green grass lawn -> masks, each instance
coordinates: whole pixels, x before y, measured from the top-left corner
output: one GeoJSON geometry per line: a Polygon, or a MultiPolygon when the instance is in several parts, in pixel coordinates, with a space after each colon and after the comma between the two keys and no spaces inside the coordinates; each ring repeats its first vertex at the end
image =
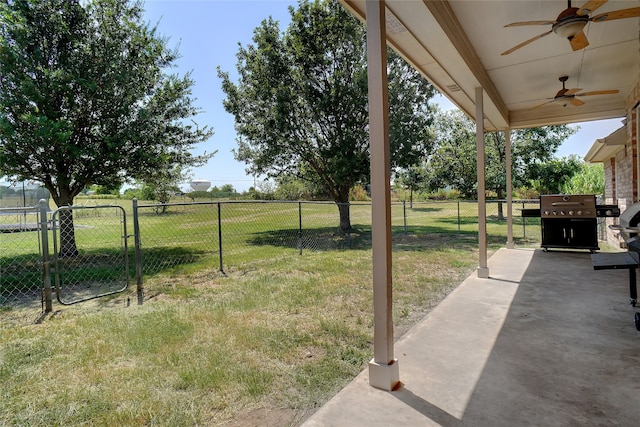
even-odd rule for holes
{"type": "MultiPolygon", "coordinates": [[[[145,265],[145,298],[139,305],[134,288],[117,295],[71,306],[54,305],[54,313],[40,317],[39,306],[14,307],[0,312],[0,425],[85,425],[128,426],[161,425],[174,426],[251,424],[256,412],[264,409],[281,415],[273,425],[295,425],[318,408],[363,369],[372,356],[372,289],[369,208],[352,206],[351,249],[346,249],[345,237],[336,232],[337,209],[334,205],[302,206],[305,233],[299,241],[298,204],[273,204],[260,208],[239,203],[222,209],[223,239],[225,255],[224,275],[218,269],[218,221],[209,204],[170,210],[164,215],[144,211],[140,217],[145,265]],[[312,246],[312,241],[324,241],[323,245],[312,246]]],[[[403,234],[404,224],[394,222],[393,280],[395,334],[401,335],[477,267],[477,238],[470,219],[460,225],[441,214],[452,207],[444,205],[415,207],[408,234],[403,234]]],[[[111,239],[115,225],[100,227],[105,218],[79,215],[75,221],[86,226],[78,230],[82,251],[106,254],[122,242],[111,239]]],[[[504,244],[504,234],[489,237],[491,251],[504,244]]]]}

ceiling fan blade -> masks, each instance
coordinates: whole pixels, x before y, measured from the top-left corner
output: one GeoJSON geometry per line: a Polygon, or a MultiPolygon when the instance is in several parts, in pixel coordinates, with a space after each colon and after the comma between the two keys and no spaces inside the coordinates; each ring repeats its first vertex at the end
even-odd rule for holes
{"type": "Polygon", "coordinates": [[[626,18],[639,17],[640,15],[640,7],[633,8],[625,9],[609,12],[603,13],[590,18],[590,21],[598,22],[607,21],[626,18]]]}
{"type": "Polygon", "coordinates": [[[582,101],[574,98],[574,99],[571,100],[570,103],[575,106],[580,106],[586,104],[582,101]]]}
{"type": "Polygon", "coordinates": [[[531,108],[532,109],[536,109],[544,106],[554,102],[554,99],[552,98],[548,98],[551,100],[544,103],[531,108]]]}
{"type": "Polygon", "coordinates": [[[505,25],[504,27],[524,26],[539,25],[552,25],[556,22],[554,21],[524,21],[520,22],[516,22],[505,25]]]}
{"type": "Polygon", "coordinates": [[[547,31],[549,32],[543,33],[515,46],[512,48],[502,53],[501,55],[507,55],[518,49],[519,49],[543,37],[551,33],[553,31],[551,30],[547,31]]]}
{"type": "Polygon", "coordinates": [[[615,94],[619,93],[619,90],[601,90],[599,91],[592,91],[583,93],[575,94],[575,96],[583,96],[600,95],[611,94],[615,94]]]}
{"type": "Polygon", "coordinates": [[[583,31],[581,31],[578,33],[570,39],[570,44],[571,46],[573,51],[577,51],[583,49],[589,45],[589,43],[583,31]]]}
{"type": "Polygon", "coordinates": [[[577,10],[576,14],[579,15],[588,15],[590,14],[598,8],[605,4],[609,0],[589,0],[581,7],[577,10]]]}
{"type": "Polygon", "coordinates": [[[566,95],[574,95],[581,91],[583,89],[579,88],[571,88],[573,89],[569,89],[563,94],[566,95]]]}

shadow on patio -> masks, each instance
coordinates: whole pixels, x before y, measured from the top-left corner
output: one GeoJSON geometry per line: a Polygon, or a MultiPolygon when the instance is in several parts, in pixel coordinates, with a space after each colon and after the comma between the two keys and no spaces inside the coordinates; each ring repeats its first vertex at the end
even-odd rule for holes
{"type": "Polygon", "coordinates": [[[628,270],[593,271],[589,252],[501,249],[489,259],[490,279],[478,279],[472,274],[438,306],[396,343],[395,355],[399,362],[402,387],[399,391],[387,392],[370,387],[366,370],[305,422],[304,426],[474,426],[537,426],[636,425],[640,419],[640,334],[634,327],[634,309],[628,303],[628,270]]]}

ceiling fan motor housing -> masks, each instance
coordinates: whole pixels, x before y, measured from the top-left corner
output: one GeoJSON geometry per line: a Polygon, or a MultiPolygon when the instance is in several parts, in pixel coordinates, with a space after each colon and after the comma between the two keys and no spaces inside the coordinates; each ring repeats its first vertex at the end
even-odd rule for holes
{"type": "Polygon", "coordinates": [[[589,15],[577,15],[578,8],[569,8],[562,12],[558,17],[556,21],[552,26],[553,32],[562,37],[570,40],[577,34],[581,32],[589,21],[589,15]]]}

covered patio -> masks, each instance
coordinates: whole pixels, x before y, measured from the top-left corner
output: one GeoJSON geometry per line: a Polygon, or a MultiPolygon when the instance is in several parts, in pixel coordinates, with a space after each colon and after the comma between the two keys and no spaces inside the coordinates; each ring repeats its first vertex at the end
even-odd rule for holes
{"type": "Polygon", "coordinates": [[[370,387],[366,370],[304,423],[303,427],[332,426],[368,427],[397,425],[404,426],[585,426],[590,425],[635,426],[640,418],[640,333],[634,327],[634,308],[629,305],[628,272],[624,270],[593,271],[589,251],[550,251],[503,248],[489,258],[490,277],[486,280],[472,274],[440,304],[396,343],[396,354],[401,370],[401,385],[396,391],[390,392],[370,387]]]}
{"type": "Polygon", "coordinates": [[[551,251],[514,249],[512,233],[510,130],[616,118],[622,119],[629,190],[604,197],[620,199],[626,206],[639,200],[640,166],[637,134],[640,120],[640,5],[637,1],[611,0],[545,0],[509,1],[433,0],[339,0],[367,26],[371,160],[374,329],[374,354],[368,369],[305,422],[305,426],[467,425],[472,426],[556,425],[637,425],[640,418],[640,340],[634,324],[635,311],[629,304],[628,270],[594,271],[589,252],[567,250],[551,251]],[[392,311],[393,292],[389,197],[389,145],[386,46],[393,48],[437,87],[440,92],[476,122],[478,181],[479,261],[477,271],[401,339],[394,343],[392,311]],[[487,250],[484,173],[484,132],[505,132],[508,241],[489,260],[487,250]]]}
{"type": "MultiPolygon", "coordinates": [[[[476,122],[479,263],[476,272],[477,285],[474,294],[492,301],[504,288],[492,289],[496,275],[488,265],[486,226],[484,132],[504,132],[506,147],[507,249],[513,249],[512,228],[511,159],[510,130],[517,128],[528,128],[613,118],[625,119],[629,185],[627,194],[615,194],[628,205],[637,201],[640,193],[640,166],[637,134],[640,120],[640,63],[638,30],[640,22],[640,8],[637,1],[611,0],[566,1],[560,0],[498,1],[444,0],[413,1],[399,0],[339,0],[349,11],[366,24],[367,46],[371,167],[373,286],[374,316],[374,355],[369,363],[368,382],[370,386],[389,391],[400,389],[411,374],[404,373],[394,342],[392,310],[393,291],[391,239],[389,133],[386,50],[389,45],[439,89],[441,93],[476,122]]],[[[451,358],[452,354],[445,353],[429,361],[420,372],[440,371],[445,359],[451,358]]],[[[558,295],[560,308],[568,305],[576,292],[558,295]]],[[[562,282],[583,282],[584,273],[574,272],[562,282]]],[[[558,264],[557,268],[545,267],[555,275],[572,269],[558,264]]],[[[527,351],[540,353],[545,350],[532,345],[527,351]]],[[[464,320],[473,324],[476,317],[470,316],[464,320]]],[[[495,307],[487,303],[487,312],[495,311],[495,307]]],[[[464,371],[468,365],[460,362],[459,368],[464,371]]],[[[508,281],[521,283],[509,275],[508,281]]],[[[442,384],[453,382],[446,376],[442,384]]],[[[516,391],[506,388],[508,396],[516,391]]]]}

